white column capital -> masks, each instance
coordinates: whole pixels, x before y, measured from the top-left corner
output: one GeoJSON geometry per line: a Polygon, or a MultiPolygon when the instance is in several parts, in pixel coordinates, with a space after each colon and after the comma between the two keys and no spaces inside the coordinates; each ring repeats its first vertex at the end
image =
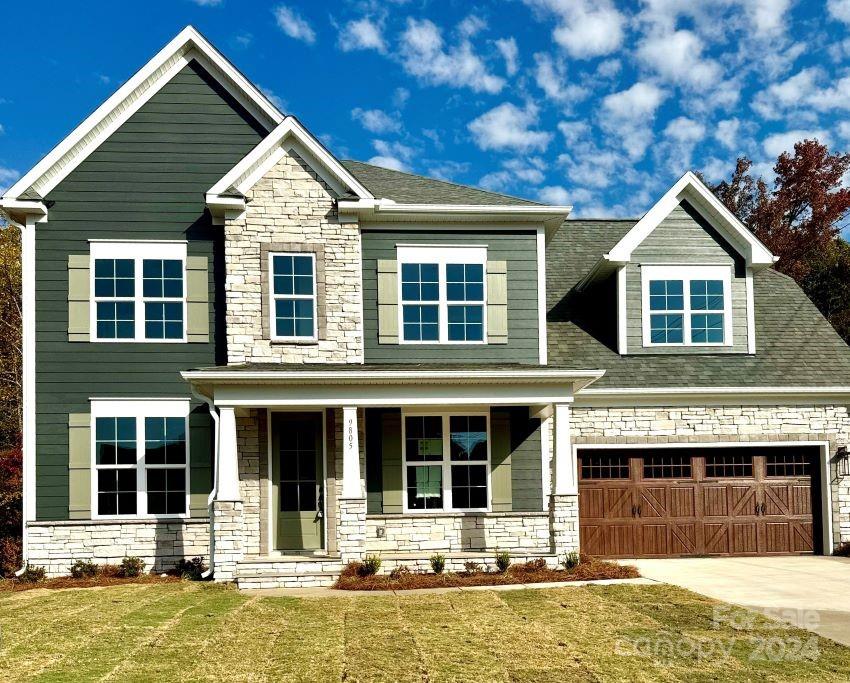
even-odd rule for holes
{"type": "Polygon", "coordinates": [[[218,460],[216,471],[217,489],[216,500],[225,501],[241,501],[241,496],[239,485],[238,460],[237,438],[235,408],[231,406],[221,406],[219,410],[219,427],[218,460]]]}
{"type": "Polygon", "coordinates": [[[342,407],[343,470],[343,481],[341,497],[348,499],[358,499],[364,497],[361,482],[357,406],[347,405],[342,407]]]}
{"type": "Polygon", "coordinates": [[[554,452],[553,463],[555,471],[553,491],[554,495],[566,495],[577,494],[577,465],[571,442],[570,407],[569,403],[557,403],[553,405],[554,429],[554,452]]]}

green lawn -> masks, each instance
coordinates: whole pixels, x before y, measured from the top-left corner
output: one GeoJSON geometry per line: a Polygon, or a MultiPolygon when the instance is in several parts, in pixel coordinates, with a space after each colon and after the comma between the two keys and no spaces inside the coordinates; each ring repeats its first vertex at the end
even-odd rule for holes
{"type": "Polygon", "coordinates": [[[85,680],[144,681],[176,680],[421,681],[649,681],[700,680],[819,681],[850,679],[850,650],[798,630],[781,629],[759,617],[753,628],[713,627],[714,601],[668,586],[603,586],[538,590],[459,592],[438,594],[289,598],[256,597],[211,585],[182,583],[167,585],[128,585],[108,588],[0,593],[0,680],[78,681],[85,680]],[[758,659],[760,638],[769,646],[758,659]]]}

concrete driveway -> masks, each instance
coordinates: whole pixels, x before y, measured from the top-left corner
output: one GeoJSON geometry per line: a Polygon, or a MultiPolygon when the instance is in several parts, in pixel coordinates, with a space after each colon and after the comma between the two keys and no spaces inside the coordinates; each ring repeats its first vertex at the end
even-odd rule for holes
{"type": "Polygon", "coordinates": [[[673,584],[716,599],[760,611],[772,617],[782,619],[846,645],[850,646],[850,558],[807,556],[784,556],[777,557],[696,558],[678,559],[644,559],[626,561],[637,566],[642,576],[657,581],[673,584]]]}

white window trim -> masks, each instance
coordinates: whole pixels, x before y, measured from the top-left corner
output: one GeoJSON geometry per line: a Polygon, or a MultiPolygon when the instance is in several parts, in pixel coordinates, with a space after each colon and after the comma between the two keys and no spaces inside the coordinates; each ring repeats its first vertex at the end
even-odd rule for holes
{"type": "MultiPolygon", "coordinates": [[[[487,345],[487,246],[473,245],[431,246],[397,245],[398,279],[398,315],[399,345],[487,345]],[[481,264],[483,268],[483,295],[480,304],[482,308],[482,341],[454,341],[448,339],[448,312],[446,264],[481,264]],[[406,302],[402,299],[402,267],[404,263],[427,264],[436,264],[438,268],[438,302],[406,302]],[[404,335],[404,320],[403,315],[405,303],[413,305],[438,305],[439,340],[405,340],[404,335]]],[[[453,305],[479,305],[477,300],[467,302],[452,302],[453,305]]]]}
{"type": "Polygon", "coordinates": [[[317,264],[315,252],[293,252],[277,251],[268,253],[268,260],[267,265],[269,277],[268,282],[269,310],[269,329],[270,339],[274,341],[303,342],[314,342],[318,340],[318,319],[317,264]],[[274,294],[274,278],[273,259],[276,256],[311,257],[312,273],[313,291],[312,295],[289,294],[279,295],[274,294]],[[280,336],[276,334],[276,322],[275,303],[277,299],[291,299],[312,300],[313,322],[313,334],[308,336],[280,336]]]}
{"type": "Polygon", "coordinates": [[[402,447],[402,491],[403,513],[413,515],[431,515],[441,513],[491,512],[492,506],[491,455],[491,425],[489,411],[459,411],[437,413],[426,411],[402,411],[401,443],[402,447]],[[406,417],[424,417],[426,416],[442,418],[443,444],[443,461],[412,461],[408,464],[406,448],[406,417]],[[487,461],[451,461],[451,442],[449,425],[451,417],[471,417],[474,416],[484,416],[486,421],[487,449],[487,461]],[[482,508],[454,508],[452,504],[451,477],[451,465],[460,464],[484,465],[486,469],[487,491],[487,506],[482,508]],[[442,465],[442,483],[443,507],[430,509],[412,509],[407,506],[407,472],[408,466],[442,465]]]}
{"type": "Polygon", "coordinates": [[[188,285],[186,268],[187,254],[187,241],[120,241],[90,240],[90,339],[97,343],[143,343],[164,344],[187,343],[187,289],[188,285]],[[183,264],[183,285],[182,306],[183,336],[177,339],[146,338],[145,333],[145,302],[178,302],[177,298],[146,298],[143,294],[143,263],[145,259],[164,260],[181,260],[183,264]],[[108,297],[98,298],[95,294],[95,262],[99,259],[122,259],[134,261],[134,297],[108,297]],[[101,338],[97,337],[97,303],[102,301],[132,301],[134,305],[134,337],[123,339],[101,338]]]}
{"type": "Polygon", "coordinates": [[[641,268],[643,347],[728,347],[733,345],[733,336],[731,290],[732,267],[723,265],[713,266],[687,266],[645,265],[641,268]],[[651,339],[651,313],[649,303],[649,283],[654,280],[681,280],[683,284],[684,309],[683,313],[683,343],[654,343],[651,339]],[[724,317],[724,341],[720,343],[691,341],[691,321],[690,286],[691,280],[720,280],[723,284],[724,309],[721,311],[724,317]]]}
{"type": "Polygon", "coordinates": [[[142,400],[112,399],[104,400],[94,398],[91,402],[90,421],[91,482],[91,496],[90,507],[93,519],[127,519],[131,520],[144,519],[187,519],[190,515],[190,437],[189,424],[190,402],[186,399],[142,400]],[[145,461],[145,419],[149,417],[183,417],[186,423],[186,461],[184,466],[186,489],[185,510],[184,514],[147,514],[147,469],[178,469],[179,466],[147,465],[145,461]],[[136,419],[137,460],[135,465],[98,465],[96,455],[96,418],[132,417],[136,419]],[[98,482],[97,473],[99,469],[132,469],[136,468],[136,493],[137,497],[136,514],[128,515],[101,515],[98,511],[98,482]]]}

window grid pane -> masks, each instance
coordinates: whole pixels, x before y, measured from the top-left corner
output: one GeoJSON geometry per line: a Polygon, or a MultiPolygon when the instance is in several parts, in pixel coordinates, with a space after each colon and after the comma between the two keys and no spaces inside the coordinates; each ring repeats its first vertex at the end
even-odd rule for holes
{"type": "Polygon", "coordinates": [[[628,456],[612,454],[595,454],[583,453],[581,456],[581,470],[580,475],[581,479],[626,479],[630,478],[629,461],[628,456]]]}
{"type": "Polygon", "coordinates": [[[281,338],[302,338],[311,339],[316,337],[315,310],[315,301],[316,289],[314,259],[313,255],[275,254],[271,258],[272,280],[272,292],[274,319],[274,336],[281,338]]]}
{"type": "Polygon", "coordinates": [[[145,302],[145,338],[150,339],[181,339],[183,335],[183,302],[145,302]]]}
{"type": "Polygon", "coordinates": [[[147,465],[186,465],[186,420],[181,417],[150,417],[145,419],[145,459],[147,465]]]}
{"type": "Polygon", "coordinates": [[[132,515],[137,513],[137,484],[135,467],[125,469],[97,469],[97,485],[98,515],[132,515]]]}
{"type": "Polygon", "coordinates": [[[143,297],[148,298],[183,298],[183,264],[182,260],[166,259],[144,259],[142,268],[143,280],[143,297]]]}
{"type": "Polygon", "coordinates": [[[441,461],[443,457],[443,439],[442,416],[407,416],[405,420],[405,456],[408,461],[441,461]]]}
{"type": "Polygon", "coordinates": [[[451,467],[452,491],[452,509],[487,508],[487,482],[486,465],[453,465],[451,467]]]}
{"type": "Polygon", "coordinates": [[[186,513],[186,471],[184,467],[179,468],[164,468],[148,469],[146,474],[147,482],[147,514],[169,515],[186,513]]]}
{"type": "Polygon", "coordinates": [[[131,301],[104,302],[100,301],[95,304],[97,318],[96,331],[98,339],[133,339],[135,335],[135,303],[131,301]]]}
{"type": "Polygon", "coordinates": [[[782,477],[811,476],[811,460],[804,455],[800,454],[771,454],[766,457],[766,475],[769,477],[782,477]]]}
{"type": "Polygon", "coordinates": [[[463,460],[487,460],[487,443],[486,416],[450,416],[450,439],[451,457],[452,461],[463,460]]]}
{"type": "Polygon", "coordinates": [[[442,478],[442,465],[408,465],[407,470],[407,498],[408,508],[417,510],[430,509],[443,509],[442,478]]]}
{"type": "Polygon", "coordinates": [[[95,259],[95,298],[133,298],[135,293],[134,264],[133,259],[95,259]]]}
{"type": "Polygon", "coordinates": [[[95,421],[95,449],[97,465],[135,465],[137,461],[136,438],[136,419],[132,417],[98,417],[95,421]]]}
{"type": "Polygon", "coordinates": [[[684,318],[682,314],[654,314],[650,316],[650,327],[652,343],[659,344],[663,344],[682,343],[684,336],[683,322],[684,318]]]}
{"type": "Polygon", "coordinates": [[[673,478],[690,478],[692,475],[691,456],[687,455],[665,454],[663,455],[645,456],[643,460],[643,478],[660,478],[664,479],[673,478]]]}
{"type": "Polygon", "coordinates": [[[725,454],[723,455],[709,455],[705,456],[706,477],[715,478],[728,478],[753,477],[753,460],[751,455],[739,454],[725,454]]]}

